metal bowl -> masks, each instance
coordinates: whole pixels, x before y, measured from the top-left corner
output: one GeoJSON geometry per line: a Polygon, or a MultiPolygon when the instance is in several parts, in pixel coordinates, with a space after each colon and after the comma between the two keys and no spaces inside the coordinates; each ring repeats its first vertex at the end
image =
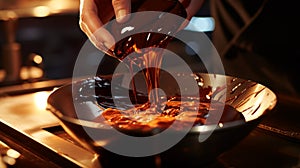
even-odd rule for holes
{"type": "MultiPolygon", "coordinates": [[[[210,86],[213,91],[219,91],[211,99],[219,100],[223,99],[226,104],[231,106],[241,113],[245,119],[244,122],[222,122],[221,126],[219,124],[195,126],[191,128],[185,136],[181,140],[168,150],[153,155],[141,157],[135,157],[123,156],[110,151],[105,148],[106,145],[112,145],[122,139],[111,133],[111,129],[106,128],[103,124],[92,121],[93,115],[103,109],[94,101],[95,95],[94,87],[90,87],[90,91],[86,92],[91,95],[81,96],[78,100],[79,93],[75,91],[72,92],[77,85],[81,85],[83,81],[76,82],[63,86],[52,92],[48,99],[48,110],[52,112],[61,122],[60,123],[67,133],[89,150],[98,154],[100,162],[103,167],[119,167],[120,165],[134,167],[150,167],[197,167],[209,164],[215,160],[219,155],[233,147],[251,132],[258,124],[266,113],[274,108],[277,102],[276,95],[268,88],[256,82],[229,76],[214,74],[199,73],[195,74],[200,78],[202,83],[200,87],[205,87],[210,86]],[[199,142],[199,135],[206,137],[208,138],[199,142]]],[[[165,76],[162,81],[162,87],[166,87],[166,92],[175,92],[169,81],[165,76]]],[[[155,149],[155,144],[151,144],[155,149]]],[[[176,130],[172,133],[176,134],[176,130]]]]}

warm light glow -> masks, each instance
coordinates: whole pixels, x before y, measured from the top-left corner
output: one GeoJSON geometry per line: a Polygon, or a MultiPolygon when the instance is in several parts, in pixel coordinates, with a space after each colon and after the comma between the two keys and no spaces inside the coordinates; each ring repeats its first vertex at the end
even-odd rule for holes
{"type": "Polygon", "coordinates": [[[0,82],[4,80],[6,73],[4,70],[0,70],[0,82]]]}
{"type": "Polygon", "coordinates": [[[15,150],[11,149],[8,149],[6,153],[6,155],[12,158],[16,158],[15,159],[19,158],[21,154],[15,150]]]}
{"type": "Polygon", "coordinates": [[[16,160],[15,159],[8,156],[5,156],[2,158],[3,162],[4,162],[9,165],[11,166],[16,164],[16,160]]]}
{"type": "Polygon", "coordinates": [[[38,92],[34,94],[34,102],[37,108],[42,110],[46,109],[47,105],[47,99],[49,95],[49,92],[44,91],[42,92],[38,92]]]}
{"type": "Polygon", "coordinates": [[[1,10],[1,11],[0,15],[2,20],[9,21],[7,20],[17,19],[18,17],[16,13],[14,11],[10,10],[1,10]]]}
{"type": "Polygon", "coordinates": [[[219,127],[222,128],[224,126],[223,123],[219,123],[219,127]]]}
{"type": "Polygon", "coordinates": [[[126,26],[128,27],[124,27],[121,31],[121,34],[125,34],[123,33],[134,30],[134,27],[130,26],[126,26]]]}
{"type": "Polygon", "coordinates": [[[22,67],[21,69],[20,76],[22,80],[33,79],[35,79],[43,77],[44,72],[43,71],[41,68],[32,66],[33,67],[22,67]]]}
{"type": "Polygon", "coordinates": [[[133,48],[136,53],[142,53],[142,51],[141,50],[137,48],[136,43],[135,45],[134,43],[133,48]]]}
{"type": "Polygon", "coordinates": [[[185,30],[193,31],[198,32],[210,32],[214,30],[215,28],[215,21],[213,17],[192,17],[189,24],[185,27],[185,30]]]}
{"type": "Polygon", "coordinates": [[[100,141],[101,140],[94,142],[94,145],[97,146],[103,146],[107,145],[109,141],[107,140],[102,140],[100,141]]]}
{"type": "Polygon", "coordinates": [[[39,55],[36,55],[33,57],[33,61],[37,64],[41,64],[43,62],[43,58],[39,55]]]}
{"type": "Polygon", "coordinates": [[[45,17],[49,15],[50,14],[50,10],[49,7],[45,6],[37,6],[39,7],[35,7],[33,10],[33,15],[37,17],[45,17]]]}

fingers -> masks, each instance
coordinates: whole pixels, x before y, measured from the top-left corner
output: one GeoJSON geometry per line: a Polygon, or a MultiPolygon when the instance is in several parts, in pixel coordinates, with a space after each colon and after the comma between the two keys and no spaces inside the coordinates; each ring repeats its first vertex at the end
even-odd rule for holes
{"type": "Polygon", "coordinates": [[[80,27],[84,33],[88,36],[89,40],[99,49],[105,52],[107,52],[108,49],[112,49],[115,43],[115,41],[112,35],[107,30],[103,28],[103,23],[99,17],[98,15],[98,11],[99,7],[96,5],[94,0],[81,0],[80,3],[80,18],[79,23],[80,27]]]}
{"type": "Polygon", "coordinates": [[[187,13],[187,17],[186,19],[190,20],[198,11],[202,6],[205,0],[179,0],[183,5],[186,9],[187,13]]]}
{"type": "Polygon", "coordinates": [[[95,31],[91,36],[90,38],[92,43],[99,49],[109,54],[110,54],[111,50],[113,50],[115,44],[115,40],[114,38],[109,31],[102,27],[101,27],[95,31]]]}
{"type": "Polygon", "coordinates": [[[182,24],[179,29],[180,30],[184,29],[189,23],[189,22],[191,19],[198,11],[202,6],[204,2],[204,0],[179,0],[186,9],[187,15],[186,19],[182,24]]]}
{"type": "Polygon", "coordinates": [[[130,13],[131,9],[131,0],[112,0],[112,3],[116,17],[117,22],[122,23],[126,22],[129,18],[128,14],[130,13]]]}
{"type": "Polygon", "coordinates": [[[188,7],[191,1],[192,0],[179,0],[179,3],[180,1],[182,5],[186,8],[188,7]]]}
{"type": "Polygon", "coordinates": [[[189,23],[191,21],[187,19],[186,18],[180,26],[178,30],[178,31],[183,30],[189,23]]]}

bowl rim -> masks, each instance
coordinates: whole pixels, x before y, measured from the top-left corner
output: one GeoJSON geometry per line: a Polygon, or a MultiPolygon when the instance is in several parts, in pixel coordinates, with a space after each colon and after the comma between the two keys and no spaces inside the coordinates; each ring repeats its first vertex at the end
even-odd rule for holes
{"type": "MultiPolygon", "coordinates": [[[[276,106],[277,102],[278,101],[277,96],[271,89],[264,85],[259,83],[252,80],[248,80],[246,79],[228,75],[218,74],[204,73],[196,72],[196,74],[205,75],[211,75],[225,77],[226,79],[230,78],[234,79],[235,78],[243,80],[246,80],[250,82],[253,82],[267,89],[268,93],[273,97],[272,102],[269,106],[269,107],[265,109],[265,112],[258,117],[248,121],[242,120],[238,120],[227,122],[223,122],[221,126],[220,123],[216,124],[206,125],[202,125],[194,126],[190,129],[189,133],[202,133],[214,131],[221,131],[226,129],[238,127],[243,125],[261,120],[262,117],[276,106]]],[[[53,114],[61,120],[71,123],[91,128],[100,129],[112,129],[113,127],[103,123],[80,119],[63,115],[63,113],[52,105],[50,101],[54,95],[61,91],[64,88],[69,87],[76,82],[81,81],[79,80],[75,81],[73,81],[69,83],[59,87],[52,91],[52,92],[48,97],[46,110],[50,111],[53,114]]]]}
{"type": "MultiPolygon", "coordinates": [[[[193,126],[188,133],[209,133],[213,131],[223,131],[227,129],[230,129],[239,127],[247,124],[256,122],[261,120],[264,115],[259,116],[261,117],[245,122],[247,121],[242,120],[238,120],[222,123],[222,127],[218,124],[202,125],[193,126]]],[[[63,120],[61,122],[65,121],[74,124],[84,127],[86,127],[94,129],[100,129],[105,130],[114,129],[112,126],[98,122],[96,122],[85,120],[75,118],[63,115],[59,110],[48,104],[47,109],[49,111],[61,120],[63,120]]],[[[125,130],[123,131],[130,132],[135,132],[138,130],[125,130]]],[[[174,132],[178,132],[180,130],[174,130],[174,132]]],[[[122,132],[122,129],[120,129],[120,132],[122,132]]]]}

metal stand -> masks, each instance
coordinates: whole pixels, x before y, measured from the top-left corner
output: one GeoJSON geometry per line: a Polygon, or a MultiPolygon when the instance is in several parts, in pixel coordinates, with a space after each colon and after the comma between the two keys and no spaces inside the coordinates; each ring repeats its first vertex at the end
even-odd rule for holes
{"type": "Polygon", "coordinates": [[[3,53],[3,66],[6,73],[5,77],[4,82],[17,82],[20,80],[21,60],[21,55],[20,53],[21,45],[15,41],[16,35],[16,25],[17,19],[15,18],[10,18],[12,19],[5,20],[3,25],[5,38],[5,43],[2,47],[3,53]]]}

